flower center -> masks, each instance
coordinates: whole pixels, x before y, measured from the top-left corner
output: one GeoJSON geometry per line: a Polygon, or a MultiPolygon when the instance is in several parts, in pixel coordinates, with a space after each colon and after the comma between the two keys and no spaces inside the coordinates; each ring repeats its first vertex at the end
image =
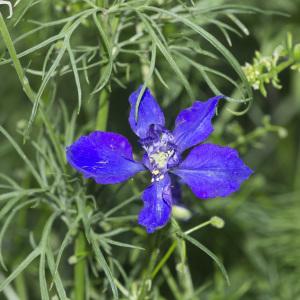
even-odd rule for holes
{"type": "Polygon", "coordinates": [[[164,168],[168,161],[170,157],[170,154],[174,152],[175,151],[170,150],[166,153],[167,152],[157,152],[152,154],[151,153],[149,157],[150,159],[150,163],[157,166],[159,169],[164,168]]]}
{"type": "Polygon", "coordinates": [[[140,140],[142,146],[146,152],[144,159],[144,163],[151,172],[152,174],[152,182],[161,180],[164,178],[164,174],[171,168],[179,164],[180,158],[175,144],[174,143],[174,137],[171,132],[170,132],[161,126],[157,125],[152,125],[149,129],[148,136],[144,139],[140,140]]]}

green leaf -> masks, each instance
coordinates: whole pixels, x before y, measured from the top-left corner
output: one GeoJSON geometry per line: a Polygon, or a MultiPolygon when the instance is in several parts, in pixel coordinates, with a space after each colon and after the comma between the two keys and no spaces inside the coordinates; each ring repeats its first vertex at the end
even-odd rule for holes
{"type": "Polygon", "coordinates": [[[22,272],[40,255],[40,249],[41,248],[37,247],[25,258],[11,274],[4,280],[0,283],[0,292],[2,291],[22,272]]]}
{"type": "Polygon", "coordinates": [[[143,95],[153,74],[155,66],[156,58],[156,44],[154,43],[152,43],[151,59],[149,71],[146,78],[138,97],[135,108],[135,119],[137,122],[138,116],[139,106],[143,95]]]}
{"type": "Polygon", "coordinates": [[[77,68],[76,63],[73,52],[71,48],[70,42],[68,41],[66,47],[69,55],[70,61],[74,76],[77,89],[78,99],[78,108],[77,113],[79,114],[81,106],[82,100],[82,94],[80,81],[78,72],[77,68]]]}
{"type": "Polygon", "coordinates": [[[93,231],[91,231],[90,235],[90,239],[93,251],[95,255],[96,260],[100,268],[103,269],[103,270],[106,275],[111,287],[113,294],[114,299],[118,299],[118,291],[115,284],[113,275],[100,249],[97,239],[97,237],[93,231]]]}
{"type": "Polygon", "coordinates": [[[35,168],[25,154],[18,144],[15,141],[1,125],[0,126],[0,132],[7,138],[19,155],[21,157],[28,167],[32,174],[35,178],[41,187],[44,187],[44,183],[42,179],[38,173],[36,172],[35,168]]]}
{"type": "Polygon", "coordinates": [[[109,239],[104,239],[106,243],[118,246],[120,247],[129,248],[140,250],[145,250],[145,248],[144,248],[130,244],[117,241],[116,241],[109,239]]]}
{"type": "Polygon", "coordinates": [[[55,265],[54,256],[52,251],[50,247],[47,247],[46,251],[47,261],[48,265],[54,281],[57,292],[60,298],[60,300],[69,300],[66,294],[62,280],[59,274],[59,272],[55,271],[55,265]]]}
{"type": "Polygon", "coordinates": [[[178,235],[192,244],[197,247],[209,256],[216,264],[219,268],[229,286],[230,284],[230,282],[229,277],[225,268],[221,261],[218,258],[218,257],[205,246],[201,243],[195,239],[190,236],[185,234],[181,232],[178,233],[178,235]]]}
{"type": "Polygon", "coordinates": [[[152,37],[153,43],[155,43],[171,67],[178,76],[183,85],[188,93],[190,98],[193,99],[195,98],[193,92],[187,79],[179,67],[169,51],[159,37],[155,32],[149,22],[146,15],[139,12],[137,12],[139,16],[144,24],[151,37],[152,37]]]}
{"type": "Polygon", "coordinates": [[[56,274],[58,271],[58,270],[63,253],[66,248],[70,243],[75,231],[78,226],[79,222],[79,218],[77,218],[77,219],[70,227],[63,240],[60,245],[58,253],[56,258],[55,265],[53,271],[51,271],[52,273],[53,278],[55,278],[56,274]]]}
{"type": "Polygon", "coordinates": [[[111,76],[113,68],[113,59],[112,48],[110,44],[109,39],[100,22],[97,17],[97,13],[93,14],[93,19],[96,26],[104,43],[108,56],[108,64],[104,70],[99,81],[96,86],[96,87],[92,93],[93,94],[94,94],[102,90],[108,82],[111,76]]]}
{"type": "Polygon", "coordinates": [[[6,267],[4,263],[2,252],[2,243],[5,233],[7,229],[14,217],[16,213],[25,207],[25,206],[37,203],[39,201],[36,199],[32,199],[34,200],[28,200],[20,204],[14,208],[11,212],[6,218],[1,228],[0,235],[0,262],[4,269],[6,269],[6,267]]]}
{"type": "Polygon", "coordinates": [[[252,90],[244,73],[239,63],[233,55],[211,34],[201,27],[191,21],[187,18],[178,14],[156,7],[149,6],[145,6],[144,9],[150,11],[154,11],[171,17],[173,22],[176,21],[184,24],[188,27],[192,29],[207,41],[217,50],[223,55],[242,80],[247,92],[247,98],[252,98],[252,90]]]}
{"type": "Polygon", "coordinates": [[[44,300],[48,300],[50,299],[46,278],[46,273],[45,275],[46,269],[46,253],[49,246],[48,244],[48,240],[51,230],[51,228],[55,220],[59,213],[55,213],[50,216],[45,226],[42,234],[42,238],[40,244],[40,253],[39,274],[39,279],[40,285],[41,299],[44,300]]]}

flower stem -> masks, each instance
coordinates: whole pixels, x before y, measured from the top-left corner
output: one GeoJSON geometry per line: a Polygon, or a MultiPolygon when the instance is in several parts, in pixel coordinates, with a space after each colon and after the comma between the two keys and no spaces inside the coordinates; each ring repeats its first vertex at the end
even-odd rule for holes
{"type": "Polygon", "coordinates": [[[177,240],[174,240],[172,244],[171,245],[168,250],[160,261],[157,265],[154,270],[151,274],[151,275],[152,281],[158,273],[165,264],[170,257],[173,253],[175,250],[177,246],[177,240]]]}
{"type": "MultiPolygon", "coordinates": [[[[81,230],[78,235],[75,242],[75,255],[78,261],[75,266],[74,278],[75,292],[75,300],[85,300],[86,289],[85,270],[86,260],[83,256],[86,251],[86,239],[83,230],[81,230]]],[[[108,93],[106,89],[103,89],[100,94],[99,99],[99,106],[97,115],[96,126],[96,130],[105,131],[107,126],[107,122],[109,110],[109,104],[108,93]]]]}
{"type": "Polygon", "coordinates": [[[206,226],[211,224],[211,219],[207,221],[202,223],[197,226],[186,231],[184,233],[187,235],[206,226]]]}
{"type": "Polygon", "coordinates": [[[22,85],[22,87],[25,93],[30,100],[34,103],[35,95],[29,84],[29,82],[24,72],[18,57],[15,49],[10,35],[5,22],[3,18],[1,12],[0,15],[0,33],[3,39],[5,45],[11,58],[12,62],[14,66],[19,79],[22,85]]]}
{"type": "Polygon", "coordinates": [[[85,298],[86,283],[85,278],[85,266],[86,260],[81,257],[85,253],[86,249],[86,240],[83,232],[81,231],[80,231],[76,239],[75,244],[75,255],[77,259],[77,263],[75,265],[74,279],[75,287],[75,300],[84,300],[85,298]]]}
{"type": "Polygon", "coordinates": [[[150,238],[150,242],[149,253],[150,254],[147,267],[145,271],[144,270],[143,278],[140,289],[137,299],[139,300],[143,300],[148,298],[147,296],[151,290],[152,278],[151,274],[152,274],[154,268],[159,254],[159,248],[161,237],[161,232],[157,232],[150,238]]]}
{"type": "Polygon", "coordinates": [[[109,102],[108,93],[107,89],[104,88],[101,92],[99,98],[99,105],[96,122],[96,130],[98,130],[105,131],[107,126],[107,122],[109,111],[109,102]]]}
{"type": "Polygon", "coordinates": [[[271,79],[274,75],[275,74],[273,73],[278,74],[285,70],[291,66],[295,63],[295,60],[292,58],[287,59],[289,60],[284,61],[277,66],[276,67],[274,71],[275,72],[267,73],[268,74],[263,74],[259,77],[262,78],[264,80],[271,80],[271,79]]]}

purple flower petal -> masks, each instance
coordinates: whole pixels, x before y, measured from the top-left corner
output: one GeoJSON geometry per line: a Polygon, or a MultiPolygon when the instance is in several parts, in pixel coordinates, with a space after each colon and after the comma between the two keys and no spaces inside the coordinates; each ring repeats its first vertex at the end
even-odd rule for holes
{"type": "Polygon", "coordinates": [[[182,194],[181,187],[179,182],[179,178],[175,175],[170,173],[169,175],[171,180],[171,187],[172,203],[177,205],[181,205],[182,203],[182,194]]]}
{"type": "Polygon", "coordinates": [[[205,199],[207,198],[224,197],[238,190],[243,181],[247,179],[252,173],[251,169],[243,163],[243,162],[239,157],[237,151],[231,148],[210,144],[204,144],[198,146],[192,150],[184,161],[173,172],[182,178],[182,181],[186,183],[197,197],[205,199]]]}
{"type": "Polygon", "coordinates": [[[165,174],[163,179],[158,181],[154,181],[144,192],[142,198],[144,202],[144,206],[139,215],[138,221],[140,225],[144,226],[148,233],[152,233],[157,229],[163,227],[169,221],[171,214],[172,208],[171,185],[171,181],[169,175],[165,174]]]}
{"type": "Polygon", "coordinates": [[[126,180],[133,176],[144,169],[143,164],[133,161],[132,147],[126,138],[119,134],[108,132],[95,131],[88,135],[80,137],[77,141],[67,148],[67,159],[71,166],[83,174],[87,178],[93,178],[97,183],[104,184],[115,184],[126,180]]]}
{"type": "Polygon", "coordinates": [[[129,100],[131,107],[129,119],[129,122],[132,129],[140,138],[146,138],[149,128],[151,124],[160,125],[164,126],[165,122],[164,115],[155,99],[151,94],[149,89],[146,89],[142,97],[139,106],[137,123],[135,117],[135,113],[136,105],[140,91],[142,87],[141,85],[138,90],[131,94],[129,100]]]}
{"type": "Polygon", "coordinates": [[[175,126],[173,133],[175,137],[175,142],[181,152],[202,142],[212,133],[213,129],[211,122],[212,117],[215,115],[215,110],[218,103],[218,100],[222,98],[222,96],[217,96],[209,99],[205,102],[196,101],[191,107],[184,110],[180,112],[176,119],[175,126]]]}

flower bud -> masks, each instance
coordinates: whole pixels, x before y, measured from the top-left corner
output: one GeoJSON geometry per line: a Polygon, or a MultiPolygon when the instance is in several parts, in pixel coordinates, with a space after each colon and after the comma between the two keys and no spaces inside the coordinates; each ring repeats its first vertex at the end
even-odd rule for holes
{"type": "Polygon", "coordinates": [[[225,221],[221,218],[217,216],[213,216],[210,220],[212,226],[213,226],[219,229],[223,228],[225,224],[225,221]]]}
{"type": "Polygon", "coordinates": [[[78,261],[77,257],[74,255],[72,256],[70,256],[68,260],[68,263],[71,265],[73,265],[77,263],[78,261]]]}
{"type": "Polygon", "coordinates": [[[173,215],[175,219],[181,220],[185,220],[185,221],[191,218],[191,212],[186,208],[182,206],[177,205],[173,205],[172,210],[172,215],[173,215]]]}
{"type": "Polygon", "coordinates": [[[286,138],[288,134],[288,131],[284,128],[280,128],[278,131],[278,136],[281,138],[286,138]]]}

